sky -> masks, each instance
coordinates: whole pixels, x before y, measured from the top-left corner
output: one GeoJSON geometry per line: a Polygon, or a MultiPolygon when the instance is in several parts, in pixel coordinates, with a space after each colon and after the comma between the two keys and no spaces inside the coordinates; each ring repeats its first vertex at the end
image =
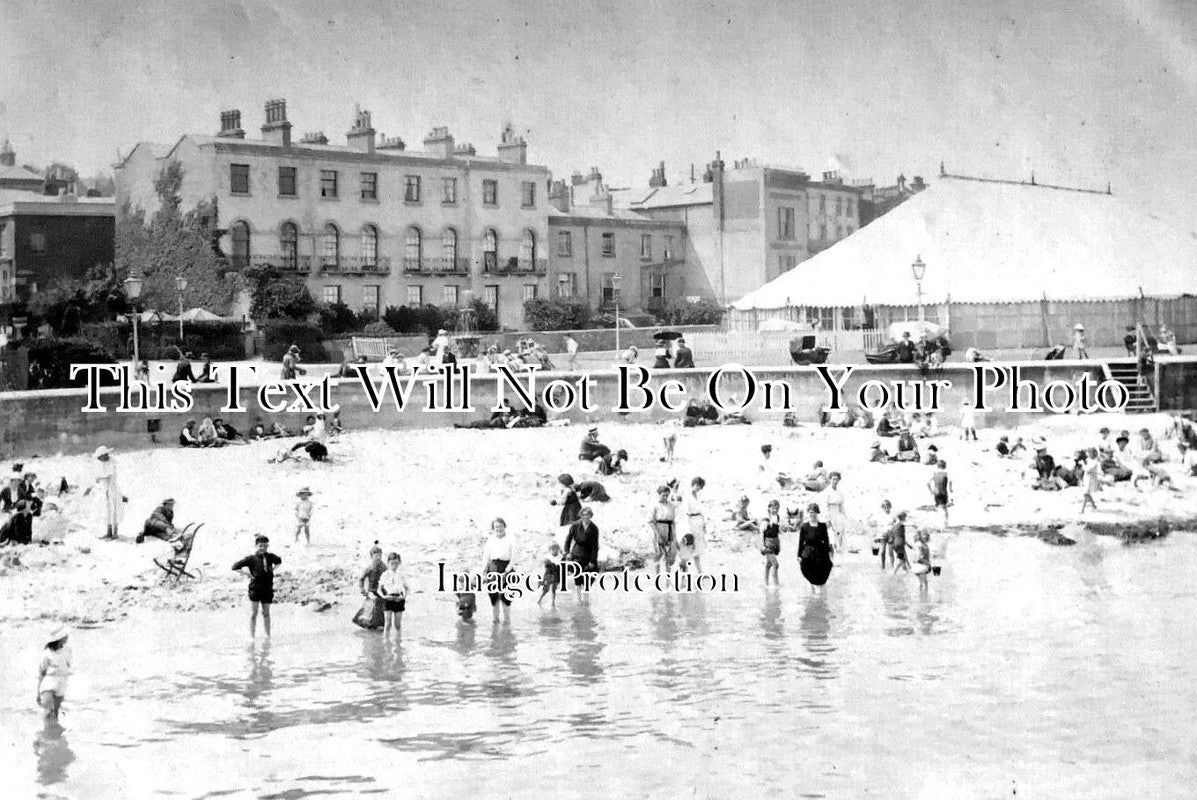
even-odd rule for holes
{"type": "Polygon", "coordinates": [[[221,109],[240,108],[247,135],[257,137],[267,99],[285,97],[295,134],[320,130],[342,145],[357,103],[373,112],[374,128],[419,150],[431,127],[446,124],[457,139],[491,155],[508,120],[528,139],[530,162],[547,165],[559,177],[595,166],[613,186],[643,186],[661,160],[672,183],[716,156],[804,168],[814,176],[835,167],[847,178],[892,183],[899,173],[934,180],[941,162],[952,173],[1053,183],[1112,190],[1197,229],[1197,135],[1197,3],[1183,0],[580,0],[421,0],[220,0],[3,0],[0,14],[0,138],[11,138],[21,163],[68,162],[87,176],[108,168],[138,141],[172,142],[184,133],[215,134],[221,109]]]}

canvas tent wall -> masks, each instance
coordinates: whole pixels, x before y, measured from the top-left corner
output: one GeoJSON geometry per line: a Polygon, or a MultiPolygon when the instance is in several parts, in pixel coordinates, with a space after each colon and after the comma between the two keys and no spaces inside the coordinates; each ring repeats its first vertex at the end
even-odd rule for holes
{"type": "Polygon", "coordinates": [[[950,325],[954,341],[963,347],[975,341],[979,347],[1033,347],[1069,342],[1073,324],[1085,324],[1091,346],[1120,345],[1127,325],[1137,322],[1172,326],[1181,341],[1197,341],[1197,236],[1111,195],[1025,184],[942,176],[939,182],[864,228],[733,304],[727,322],[731,329],[746,329],[765,317],[821,318],[824,325],[881,327],[896,319],[917,318],[917,290],[909,265],[919,255],[927,266],[922,286],[925,318],[950,325]]]}

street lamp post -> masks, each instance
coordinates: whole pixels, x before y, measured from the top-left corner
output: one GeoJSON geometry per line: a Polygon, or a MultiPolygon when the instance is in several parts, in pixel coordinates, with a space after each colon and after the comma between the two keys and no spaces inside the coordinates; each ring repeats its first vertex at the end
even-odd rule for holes
{"type": "Polygon", "coordinates": [[[618,357],[621,352],[620,339],[620,321],[619,310],[620,288],[622,280],[622,275],[616,274],[611,277],[613,291],[615,322],[615,337],[616,353],[618,357]]]}
{"type": "Polygon", "coordinates": [[[179,326],[179,346],[182,350],[183,344],[184,331],[183,322],[183,293],[187,286],[187,279],[181,276],[176,278],[176,285],[178,292],[179,326]]]}
{"type": "Polygon", "coordinates": [[[140,363],[139,352],[138,327],[138,320],[137,301],[140,296],[144,281],[141,277],[131,274],[124,282],[126,296],[131,303],[133,320],[133,350],[134,372],[140,363]]]}
{"type": "Polygon", "coordinates": [[[925,316],[922,295],[922,281],[925,275],[926,265],[921,259],[921,253],[912,264],[911,267],[912,274],[916,282],[916,286],[919,320],[921,322],[925,321],[925,316]]]}
{"type": "Polygon", "coordinates": [[[23,332],[28,323],[28,318],[24,316],[14,316],[11,320],[14,331],[14,342],[23,338],[23,332]]]}

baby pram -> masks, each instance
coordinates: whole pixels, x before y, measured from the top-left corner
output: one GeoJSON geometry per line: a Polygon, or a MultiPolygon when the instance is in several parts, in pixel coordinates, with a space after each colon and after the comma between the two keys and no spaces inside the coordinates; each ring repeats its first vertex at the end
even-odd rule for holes
{"type": "Polygon", "coordinates": [[[169,541],[175,552],[167,558],[155,558],[153,563],[165,572],[164,580],[173,579],[177,583],[181,577],[187,577],[194,580],[202,580],[203,574],[199,568],[191,567],[189,571],[188,566],[196,535],[203,526],[203,523],[192,523],[184,527],[177,537],[169,541]]]}

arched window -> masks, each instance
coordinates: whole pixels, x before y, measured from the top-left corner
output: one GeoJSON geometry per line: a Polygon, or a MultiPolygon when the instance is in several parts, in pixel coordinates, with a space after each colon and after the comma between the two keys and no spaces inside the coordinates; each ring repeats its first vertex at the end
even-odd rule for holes
{"type": "Polygon", "coordinates": [[[298,231],[295,224],[287,222],[281,226],[279,239],[282,267],[286,269],[297,269],[298,263],[298,231]]]}
{"type": "Polygon", "coordinates": [[[524,231],[523,237],[521,242],[520,255],[521,267],[525,270],[531,271],[535,268],[536,254],[536,236],[535,232],[529,229],[524,231]]]}
{"type": "Polygon", "coordinates": [[[370,225],[365,225],[361,231],[361,256],[363,268],[369,269],[373,269],[377,267],[378,232],[376,228],[370,225]]]}
{"type": "Polygon", "coordinates": [[[422,259],[422,239],[420,230],[413,226],[407,229],[405,244],[405,269],[409,271],[420,271],[422,259]]]}
{"type": "Polygon", "coordinates": [[[244,221],[236,221],[231,228],[232,250],[232,265],[234,269],[244,269],[249,266],[250,256],[250,229],[244,221]]]}
{"type": "Polygon", "coordinates": [[[489,272],[497,271],[498,265],[498,235],[494,229],[487,229],[485,232],[484,257],[484,271],[489,272]]]}
{"type": "Polygon", "coordinates": [[[443,233],[442,238],[442,258],[444,271],[456,272],[457,264],[458,240],[457,232],[452,228],[446,228],[443,233]]]}
{"type": "Polygon", "coordinates": [[[322,266],[338,270],[340,262],[340,236],[338,228],[334,224],[330,223],[325,226],[322,236],[322,266]]]}

